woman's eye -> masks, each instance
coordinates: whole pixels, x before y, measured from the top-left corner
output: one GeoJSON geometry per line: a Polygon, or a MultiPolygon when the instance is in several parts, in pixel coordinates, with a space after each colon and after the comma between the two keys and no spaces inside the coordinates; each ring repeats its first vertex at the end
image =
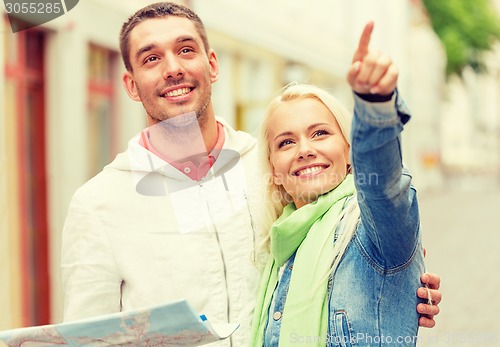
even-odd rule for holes
{"type": "Polygon", "coordinates": [[[286,139],[284,140],[280,142],[279,141],[278,148],[282,148],[282,147],[293,143],[292,140],[288,139],[286,139]]]}
{"type": "Polygon", "coordinates": [[[313,135],[313,137],[327,135],[329,134],[329,132],[325,130],[320,130],[316,131],[313,135]]]}

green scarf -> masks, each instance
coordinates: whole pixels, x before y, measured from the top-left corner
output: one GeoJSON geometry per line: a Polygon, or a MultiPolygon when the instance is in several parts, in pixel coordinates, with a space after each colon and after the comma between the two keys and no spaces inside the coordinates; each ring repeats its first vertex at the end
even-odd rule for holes
{"type": "Polygon", "coordinates": [[[251,346],[263,346],[264,332],[268,318],[268,312],[274,291],[278,282],[278,270],[289,258],[296,251],[292,275],[282,318],[279,346],[290,346],[293,341],[306,341],[308,346],[326,346],[328,323],[328,280],[331,268],[335,229],[346,201],[355,191],[353,176],[349,174],[338,187],[328,193],[319,197],[316,201],[297,209],[294,204],[290,204],[285,207],[282,214],[272,226],[270,233],[272,256],[265,267],[259,288],[253,320],[251,346]]]}

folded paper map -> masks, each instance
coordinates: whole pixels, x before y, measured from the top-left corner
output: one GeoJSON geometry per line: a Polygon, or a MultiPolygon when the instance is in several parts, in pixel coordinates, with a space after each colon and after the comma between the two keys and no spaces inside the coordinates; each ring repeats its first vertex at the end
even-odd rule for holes
{"type": "Polygon", "coordinates": [[[199,346],[227,338],[238,328],[239,324],[211,324],[205,316],[197,314],[186,300],[174,302],[143,309],[106,315],[84,320],[64,323],[15,329],[0,332],[0,347],[25,347],[82,346],[97,347],[112,346],[134,346],[138,347],[169,346],[199,346]]]}

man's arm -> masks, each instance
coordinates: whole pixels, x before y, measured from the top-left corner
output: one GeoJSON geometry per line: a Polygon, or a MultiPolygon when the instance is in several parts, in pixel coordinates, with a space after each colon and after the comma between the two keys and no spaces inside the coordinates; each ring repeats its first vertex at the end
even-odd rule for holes
{"type": "Polygon", "coordinates": [[[76,320],[120,311],[121,287],[121,278],[117,269],[110,242],[100,221],[95,212],[91,212],[85,200],[81,198],[77,192],[71,201],[62,236],[61,261],[61,268],[62,284],[65,297],[64,302],[64,321],[76,320]]]}

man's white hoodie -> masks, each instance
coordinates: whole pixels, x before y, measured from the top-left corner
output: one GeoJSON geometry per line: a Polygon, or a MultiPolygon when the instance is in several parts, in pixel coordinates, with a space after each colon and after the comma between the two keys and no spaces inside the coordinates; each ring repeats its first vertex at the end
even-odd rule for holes
{"type": "MultiPolygon", "coordinates": [[[[257,142],[248,134],[234,130],[222,120],[218,119],[224,125],[225,143],[214,165],[204,179],[196,182],[140,145],[138,135],[130,141],[127,151],[120,154],[96,176],[77,190],[71,202],[63,233],[61,266],[63,286],[65,294],[64,320],[68,321],[159,304],[183,298],[187,299],[198,313],[206,315],[213,323],[236,322],[242,324],[232,337],[232,346],[247,346],[260,271],[253,262],[266,231],[261,227],[264,185],[257,163],[257,142]]],[[[229,346],[229,340],[217,345],[229,346]]]]}

